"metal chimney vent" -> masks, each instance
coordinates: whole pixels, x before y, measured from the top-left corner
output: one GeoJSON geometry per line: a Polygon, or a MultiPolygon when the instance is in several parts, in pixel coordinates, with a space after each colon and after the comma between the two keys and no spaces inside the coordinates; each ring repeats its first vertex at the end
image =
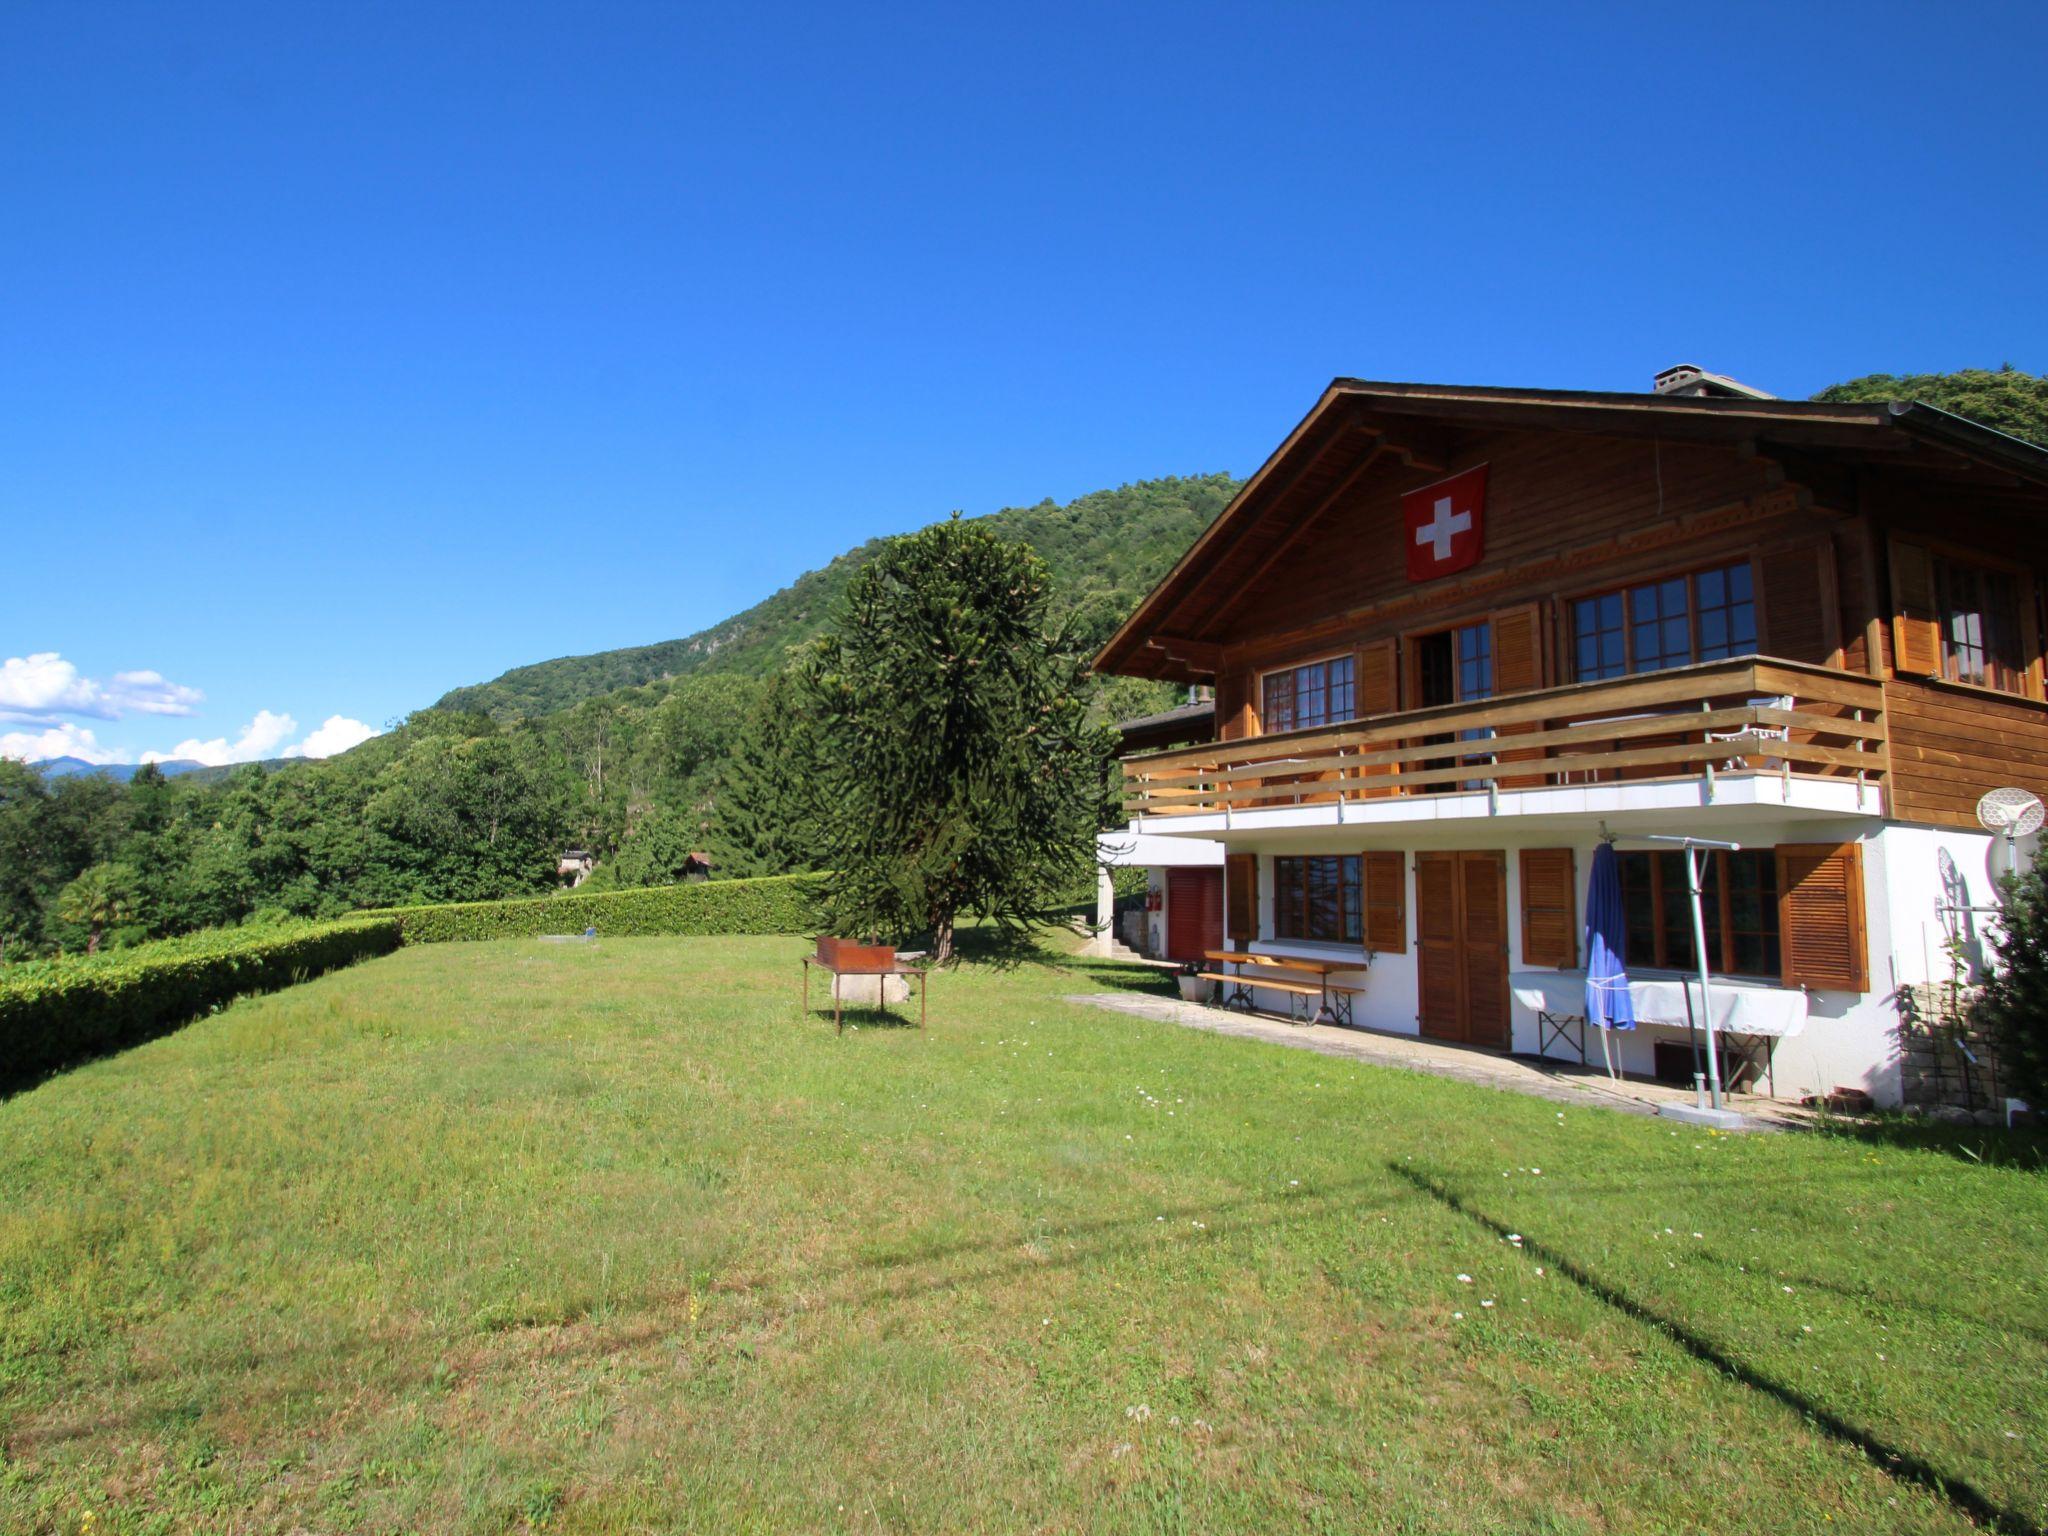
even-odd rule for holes
{"type": "Polygon", "coordinates": [[[1685,363],[1666,368],[1655,376],[1653,387],[1655,394],[1671,396],[1733,398],[1768,400],[1777,397],[1728,377],[1706,371],[1694,364],[1685,363]]]}

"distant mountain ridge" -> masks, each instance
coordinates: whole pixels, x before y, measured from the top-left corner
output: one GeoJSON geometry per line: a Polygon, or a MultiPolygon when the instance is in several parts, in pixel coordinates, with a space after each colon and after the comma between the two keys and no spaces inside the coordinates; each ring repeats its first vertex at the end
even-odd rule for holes
{"type": "MultiPolygon", "coordinates": [[[[1045,559],[1082,636],[1089,643],[1105,638],[1234,495],[1242,482],[1225,473],[1149,480],[1093,493],[1063,505],[1047,500],[1031,507],[1009,508],[976,519],[1004,537],[1026,541],[1045,559]]],[[[821,632],[853,576],[887,542],[870,539],[731,618],[682,639],[530,664],[509,670],[489,682],[453,689],[437,702],[439,709],[482,712],[505,720],[547,714],[614,691],[696,673],[733,673],[757,677],[780,669],[787,649],[821,632]]]]}
{"type": "MultiPolygon", "coordinates": [[[[118,782],[129,782],[140,769],[138,764],[95,764],[73,756],[61,757],[30,762],[28,766],[37,769],[47,779],[96,775],[118,782]]],[[[195,777],[203,782],[210,782],[227,776],[243,764],[209,765],[196,760],[173,759],[160,761],[155,764],[167,778],[195,777]]],[[[261,761],[255,765],[273,771],[293,760],[280,758],[261,761]]]]}

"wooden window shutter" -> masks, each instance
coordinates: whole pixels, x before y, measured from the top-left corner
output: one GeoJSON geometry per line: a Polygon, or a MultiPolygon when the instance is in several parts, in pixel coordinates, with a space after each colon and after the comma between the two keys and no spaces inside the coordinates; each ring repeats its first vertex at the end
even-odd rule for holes
{"type": "Polygon", "coordinates": [[[1897,672],[1938,677],[1943,669],[1931,554],[1925,546],[1893,537],[1889,543],[1889,556],[1893,602],[1893,660],[1897,672]]]}
{"type": "Polygon", "coordinates": [[[1374,851],[1362,855],[1365,948],[1380,954],[1404,954],[1407,948],[1405,856],[1399,851],[1374,851]]]}
{"type": "MultiPolygon", "coordinates": [[[[1493,661],[1493,690],[1496,695],[1532,691],[1545,686],[1542,607],[1538,602],[1496,612],[1490,617],[1493,661]]],[[[1545,779],[1539,775],[1503,776],[1499,782],[1503,789],[1541,787],[1545,779]]],[[[1498,761],[1505,762],[1537,759],[1543,755],[1540,748],[1498,751],[1498,761]]],[[[1544,722],[1530,722],[1497,728],[1496,735],[1502,737],[1540,732],[1544,722]]]]}
{"type": "Polygon", "coordinates": [[[1839,617],[1836,601],[1836,574],[1831,541],[1769,552],[1760,559],[1761,647],[1771,656],[1826,665],[1840,665],[1839,617]]]}
{"type": "Polygon", "coordinates": [[[1396,712],[1400,708],[1399,697],[1398,641],[1389,637],[1359,646],[1355,655],[1354,713],[1360,719],[1396,712]]]}
{"type": "Polygon", "coordinates": [[[1226,933],[1232,942],[1249,942],[1257,937],[1257,856],[1250,854],[1231,854],[1226,856],[1226,933]]]}
{"type": "Polygon", "coordinates": [[[1853,844],[1781,844],[1775,848],[1783,983],[1857,992],[1868,991],[1867,942],[1861,848],[1853,844]]]}
{"type": "Polygon", "coordinates": [[[1544,686],[1542,604],[1532,603],[1496,612],[1491,616],[1494,682],[1494,693],[1498,695],[1535,690],[1544,686]]]}
{"type": "Polygon", "coordinates": [[[1578,961],[1578,935],[1575,890],[1575,858],[1572,848],[1554,849],[1523,849],[1520,855],[1522,957],[1524,964],[1573,968],[1578,961]]]}

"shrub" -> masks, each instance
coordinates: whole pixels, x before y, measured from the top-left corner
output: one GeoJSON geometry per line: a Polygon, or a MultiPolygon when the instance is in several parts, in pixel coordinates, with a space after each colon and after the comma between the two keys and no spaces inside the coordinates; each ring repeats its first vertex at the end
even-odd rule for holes
{"type": "Polygon", "coordinates": [[[2048,1105],[2048,867],[2038,866],[2006,884],[1996,967],[1972,1007],[1972,1022],[1987,1030],[1996,1042],[2001,1077],[2007,1092],[2037,1108],[2048,1105]]]}
{"type": "Polygon", "coordinates": [[[27,962],[0,970],[0,1086],[17,1086],[58,1067],[161,1035],[239,995],[282,987],[317,973],[395,950],[401,941],[399,925],[388,918],[354,917],[333,922],[216,929],[103,954],[27,962]]]}
{"type": "Polygon", "coordinates": [[[823,906],[830,877],[811,874],[584,893],[580,891],[552,897],[383,909],[361,915],[398,921],[407,944],[579,933],[593,927],[603,936],[793,934],[818,932],[824,925],[823,906]]]}

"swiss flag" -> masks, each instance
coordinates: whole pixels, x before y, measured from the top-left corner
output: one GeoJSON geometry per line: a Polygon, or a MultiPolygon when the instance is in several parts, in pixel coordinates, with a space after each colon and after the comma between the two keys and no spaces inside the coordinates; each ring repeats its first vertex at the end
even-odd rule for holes
{"type": "Polygon", "coordinates": [[[1476,564],[1483,552],[1487,465],[1480,465],[1437,483],[1405,494],[1402,499],[1406,545],[1406,570],[1410,581],[1423,581],[1455,573],[1476,564]]]}

